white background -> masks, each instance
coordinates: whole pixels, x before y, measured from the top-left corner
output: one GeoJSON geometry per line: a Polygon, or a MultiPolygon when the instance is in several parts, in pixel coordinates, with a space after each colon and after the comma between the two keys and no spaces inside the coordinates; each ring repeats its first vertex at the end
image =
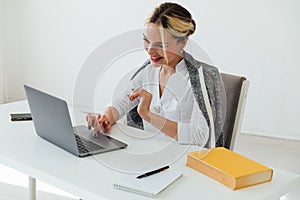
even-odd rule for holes
{"type": "Polygon", "coordinates": [[[4,102],[4,77],[3,60],[3,18],[2,13],[3,15],[2,9],[3,11],[2,5],[2,1],[0,0],[0,104],[4,102]]]}
{"type": "MultiPolygon", "coordinates": [[[[250,1],[230,0],[226,1],[218,0],[199,0],[195,1],[178,1],[192,13],[197,25],[196,33],[190,38],[203,47],[213,62],[222,71],[235,74],[244,75],[250,80],[249,94],[242,128],[242,132],[300,140],[299,125],[300,103],[300,93],[298,87],[300,53],[300,1],[294,0],[256,0],[250,1]]],[[[25,99],[22,85],[26,83],[56,95],[71,102],[76,78],[85,60],[100,44],[112,37],[126,31],[143,28],[144,21],[153,8],[162,1],[136,0],[122,1],[76,0],[0,0],[0,70],[3,63],[5,75],[5,89],[7,102],[25,99]]],[[[122,63],[122,67],[132,67],[130,60],[124,59],[128,61],[122,63]]],[[[138,63],[146,58],[139,57],[131,63],[138,63]]],[[[109,93],[109,84],[107,84],[102,94],[109,93]]],[[[111,79],[118,80],[119,77],[113,75],[111,79]]],[[[109,102],[102,102],[103,105],[109,102]]]]}

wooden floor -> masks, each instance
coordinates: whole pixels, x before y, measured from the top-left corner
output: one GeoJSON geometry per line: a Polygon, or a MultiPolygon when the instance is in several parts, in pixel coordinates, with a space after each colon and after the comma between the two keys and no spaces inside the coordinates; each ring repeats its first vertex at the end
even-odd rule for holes
{"type": "MultiPolygon", "coordinates": [[[[273,168],[283,169],[295,173],[300,174],[300,141],[285,140],[276,138],[264,137],[246,134],[242,134],[237,137],[236,144],[234,151],[235,151],[273,168]]],[[[26,199],[28,195],[26,190],[27,176],[13,170],[7,169],[7,167],[0,165],[0,200],[13,200],[26,199]],[[13,185],[2,179],[13,175],[15,180],[13,185]],[[14,185],[23,180],[19,187],[14,185]]],[[[68,200],[75,199],[75,197],[50,186],[48,186],[38,193],[38,200],[68,200]]],[[[291,192],[279,199],[281,200],[297,200],[300,195],[300,179],[291,190],[291,192]]],[[[37,182],[37,187],[40,191],[40,186],[45,183],[37,182]]]]}

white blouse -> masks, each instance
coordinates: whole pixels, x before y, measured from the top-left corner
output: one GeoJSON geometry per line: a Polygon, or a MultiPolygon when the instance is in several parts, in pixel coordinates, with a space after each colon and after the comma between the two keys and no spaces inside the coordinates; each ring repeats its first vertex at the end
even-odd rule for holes
{"type": "MultiPolygon", "coordinates": [[[[152,101],[150,107],[150,111],[160,115],[170,120],[178,122],[178,142],[182,144],[195,144],[203,147],[207,142],[209,137],[209,129],[206,120],[195,99],[190,82],[188,71],[184,60],[183,60],[177,64],[175,73],[171,75],[160,98],[159,93],[159,74],[161,67],[155,67],[150,64],[140,71],[129,85],[129,88],[125,89],[117,96],[113,98],[112,106],[118,110],[120,118],[124,116],[128,111],[138,105],[139,101],[137,100],[130,102],[127,95],[132,93],[132,89],[142,88],[152,94],[152,101]]],[[[147,121],[143,120],[144,130],[146,131],[163,133],[158,130],[147,121]]]]}

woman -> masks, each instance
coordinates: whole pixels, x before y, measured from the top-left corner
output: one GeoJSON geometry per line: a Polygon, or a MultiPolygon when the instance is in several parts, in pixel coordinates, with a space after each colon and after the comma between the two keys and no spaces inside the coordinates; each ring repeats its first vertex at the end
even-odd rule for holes
{"type": "Polygon", "coordinates": [[[87,115],[88,126],[93,127],[96,135],[101,131],[108,133],[115,122],[129,112],[128,122],[149,131],[157,131],[177,140],[183,144],[195,144],[206,147],[223,146],[223,139],[221,131],[224,122],[225,106],[225,94],[223,84],[217,68],[195,60],[194,58],[183,50],[188,40],[188,37],[194,33],[196,25],[190,13],[183,7],[175,3],[163,3],[159,7],[155,8],[152,14],[147,20],[145,24],[145,31],[143,36],[144,46],[150,58],[131,78],[131,85],[132,93],[127,97],[123,95],[113,99],[112,106],[107,107],[102,115],[95,116],[91,114],[87,115]]]}

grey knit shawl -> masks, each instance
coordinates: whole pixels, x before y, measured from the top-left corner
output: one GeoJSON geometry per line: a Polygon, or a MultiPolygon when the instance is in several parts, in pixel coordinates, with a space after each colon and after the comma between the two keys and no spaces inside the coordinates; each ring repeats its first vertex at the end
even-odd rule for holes
{"type": "MultiPolygon", "coordinates": [[[[194,95],[198,105],[202,112],[210,128],[210,122],[208,116],[207,110],[205,106],[204,99],[200,84],[199,69],[202,65],[203,74],[212,110],[213,117],[215,129],[216,146],[224,146],[224,134],[222,130],[225,119],[226,105],[226,99],[224,86],[218,70],[216,67],[207,64],[199,61],[195,60],[191,55],[184,51],[183,54],[183,58],[186,64],[188,73],[189,73],[190,81],[194,95]]],[[[137,107],[128,112],[127,119],[127,125],[138,128],[143,129],[143,123],[141,118],[137,112],[137,107]]],[[[134,74],[131,79],[131,80],[142,70],[151,63],[148,59],[134,74]]],[[[204,147],[209,147],[210,139],[204,147]]]]}

